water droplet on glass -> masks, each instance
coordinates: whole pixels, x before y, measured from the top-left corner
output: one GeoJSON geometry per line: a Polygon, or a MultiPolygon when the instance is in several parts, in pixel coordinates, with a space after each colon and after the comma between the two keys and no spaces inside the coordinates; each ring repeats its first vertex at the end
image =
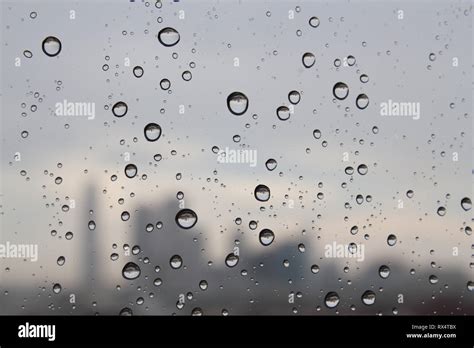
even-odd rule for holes
{"type": "Polygon", "coordinates": [[[359,94],[356,99],[356,106],[360,109],[362,110],[366,108],[369,104],[369,99],[367,95],[365,94],[359,94]]]}
{"type": "Polygon", "coordinates": [[[31,51],[27,50],[26,49],[23,53],[23,55],[27,58],[32,58],[33,55],[31,51]]]}
{"type": "Polygon", "coordinates": [[[249,104],[248,98],[242,93],[240,92],[232,92],[227,98],[227,106],[230,112],[235,115],[239,116],[244,114],[247,111],[249,104]]]}
{"type": "Polygon", "coordinates": [[[184,81],[190,81],[192,78],[192,73],[189,71],[185,71],[182,73],[182,77],[184,81]]]}
{"type": "Polygon", "coordinates": [[[137,173],[137,169],[136,165],[132,164],[127,164],[124,171],[126,176],[129,178],[131,178],[135,177],[137,173]]]}
{"type": "Polygon", "coordinates": [[[388,266],[384,265],[381,265],[379,269],[379,274],[381,278],[385,279],[389,277],[390,273],[390,268],[388,266]]]}
{"type": "Polygon", "coordinates": [[[161,30],[158,34],[158,38],[161,44],[167,47],[170,47],[175,45],[179,42],[180,38],[179,34],[175,29],[170,27],[166,27],[161,30]]]}
{"type": "Polygon", "coordinates": [[[470,198],[466,197],[464,197],[461,201],[461,206],[465,211],[469,211],[472,207],[472,203],[470,198]]]}
{"type": "Polygon", "coordinates": [[[92,220],[88,222],[88,227],[90,231],[95,230],[96,226],[96,223],[92,220]]]}
{"type": "Polygon", "coordinates": [[[141,271],[138,265],[132,262],[128,262],[123,268],[122,270],[122,274],[125,279],[131,280],[135,279],[139,277],[141,273],[141,271]]]}
{"type": "Polygon", "coordinates": [[[161,127],[158,124],[154,123],[150,123],[146,125],[144,129],[144,133],[145,137],[148,141],[153,142],[159,139],[161,135],[162,131],[161,127]]]}
{"type": "Polygon", "coordinates": [[[285,121],[289,119],[290,117],[290,110],[288,107],[284,106],[281,106],[277,108],[277,115],[280,120],[285,121]]]}
{"type": "Polygon", "coordinates": [[[239,260],[239,257],[233,253],[229,253],[231,254],[228,254],[225,260],[225,264],[229,267],[234,267],[238,264],[239,260]]]}
{"type": "Polygon", "coordinates": [[[430,284],[434,284],[438,283],[438,277],[434,275],[430,275],[429,278],[429,280],[430,284]]]}
{"type": "Polygon", "coordinates": [[[314,28],[317,28],[319,26],[320,22],[319,18],[315,16],[311,17],[309,21],[309,25],[314,28]]]}
{"type": "Polygon", "coordinates": [[[374,292],[370,290],[368,290],[364,292],[361,298],[363,303],[366,305],[372,305],[374,304],[376,300],[376,296],[374,292]]]}
{"type": "Polygon", "coordinates": [[[277,161],[274,159],[268,159],[265,164],[266,168],[270,171],[274,171],[272,170],[276,169],[277,165],[277,161]]]}
{"type": "Polygon", "coordinates": [[[144,72],[143,68],[140,66],[135,66],[133,69],[133,73],[135,77],[140,78],[143,76],[144,72]]]}
{"type": "Polygon", "coordinates": [[[347,97],[349,93],[349,89],[347,85],[346,84],[342,82],[339,82],[335,84],[333,88],[333,94],[335,97],[336,98],[340,100],[344,100],[347,97]]]}
{"type": "Polygon", "coordinates": [[[55,294],[59,294],[61,292],[62,288],[60,284],[57,283],[53,285],[53,291],[55,294]]]}
{"type": "Polygon", "coordinates": [[[112,111],[115,117],[121,117],[125,116],[128,110],[128,107],[126,103],[121,101],[120,101],[116,103],[115,103],[112,108],[112,111]]]}
{"type": "Polygon", "coordinates": [[[446,212],[446,208],[444,207],[439,207],[437,210],[437,214],[442,217],[443,216],[445,216],[446,212]]]}
{"type": "Polygon", "coordinates": [[[168,90],[170,88],[171,84],[170,80],[167,79],[163,79],[160,81],[160,85],[161,89],[166,90],[168,90]]]}
{"type": "Polygon", "coordinates": [[[189,229],[193,227],[197,222],[198,218],[196,213],[193,210],[189,209],[181,209],[177,214],[175,218],[175,220],[178,226],[184,229],[189,229]]]}
{"type": "Polygon", "coordinates": [[[329,308],[334,308],[338,305],[340,300],[339,295],[335,292],[328,292],[325,297],[325,305],[329,308]]]}
{"type": "Polygon", "coordinates": [[[387,238],[387,243],[389,246],[393,246],[395,245],[397,241],[397,237],[393,234],[390,234],[387,238]]]}
{"type": "Polygon", "coordinates": [[[362,164],[358,166],[357,170],[360,175],[366,175],[368,171],[368,167],[364,164],[362,164]]]}
{"type": "Polygon", "coordinates": [[[295,105],[298,104],[301,98],[301,96],[299,92],[295,90],[291,91],[290,91],[288,95],[288,99],[290,102],[291,103],[295,105]]]}
{"type": "Polygon", "coordinates": [[[411,199],[411,197],[412,199],[414,195],[414,191],[412,190],[408,190],[406,193],[407,197],[411,199]]]}
{"type": "Polygon", "coordinates": [[[175,269],[179,269],[182,265],[182,261],[183,263],[181,256],[177,255],[173,255],[170,259],[170,264],[171,268],[175,269]]]}
{"type": "Polygon", "coordinates": [[[267,229],[264,229],[260,232],[259,237],[260,243],[265,246],[267,246],[271,244],[274,240],[275,237],[273,232],[271,230],[267,229]]]}
{"type": "Polygon", "coordinates": [[[303,54],[302,58],[302,62],[305,68],[311,68],[315,63],[315,55],[312,53],[308,52],[304,54],[303,54]]]}
{"type": "Polygon", "coordinates": [[[320,273],[319,272],[320,269],[319,266],[315,264],[311,266],[311,272],[314,274],[320,273]]]}
{"type": "Polygon", "coordinates": [[[52,36],[48,36],[50,37],[45,38],[42,43],[42,49],[44,53],[48,56],[53,57],[59,54],[61,50],[62,46],[60,40],[57,38],[52,36]]]}
{"type": "Polygon", "coordinates": [[[257,200],[263,202],[268,201],[270,198],[270,189],[265,185],[261,184],[257,186],[256,187],[254,191],[254,195],[257,200]]]}

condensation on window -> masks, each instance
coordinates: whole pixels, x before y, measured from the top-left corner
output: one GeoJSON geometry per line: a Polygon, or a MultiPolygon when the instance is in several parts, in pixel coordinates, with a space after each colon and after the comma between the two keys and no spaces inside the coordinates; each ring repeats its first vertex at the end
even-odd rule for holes
{"type": "Polygon", "coordinates": [[[2,45],[0,310],[2,314],[221,315],[263,314],[346,315],[474,314],[472,215],[472,2],[375,1],[135,1],[2,1],[2,45]]]}

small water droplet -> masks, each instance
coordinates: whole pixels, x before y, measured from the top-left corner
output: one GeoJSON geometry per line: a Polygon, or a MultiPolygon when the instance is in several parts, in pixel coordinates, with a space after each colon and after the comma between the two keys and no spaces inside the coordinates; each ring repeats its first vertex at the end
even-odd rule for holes
{"type": "Polygon", "coordinates": [[[134,178],[137,174],[137,169],[136,165],[132,164],[128,164],[125,166],[125,170],[124,170],[126,177],[130,178],[134,178]]]}
{"type": "Polygon", "coordinates": [[[374,304],[376,300],[376,296],[374,292],[370,290],[368,290],[364,292],[361,298],[363,303],[366,305],[372,305],[374,304]]]}
{"type": "Polygon", "coordinates": [[[339,304],[340,300],[339,295],[335,292],[328,292],[325,297],[325,303],[326,307],[330,308],[334,308],[339,304]]]}
{"type": "Polygon", "coordinates": [[[461,201],[461,206],[465,211],[469,211],[472,207],[472,203],[470,198],[466,197],[464,197],[461,201]]]}
{"type": "Polygon", "coordinates": [[[272,171],[277,168],[277,161],[274,159],[268,159],[265,164],[266,168],[270,171],[272,171]]]}
{"type": "Polygon", "coordinates": [[[393,234],[390,234],[387,238],[387,243],[389,246],[393,246],[395,245],[397,241],[397,237],[393,234]]]}
{"type": "Polygon", "coordinates": [[[133,69],[133,73],[135,77],[140,78],[143,76],[144,72],[143,68],[140,66],[135,66],[133,69]]]}
{"type": "Polygon", "coordinates": [[[158,124],[154,123],[150,123],[146,125],[144,129],[144,135],[147,140],[151,142],[157,141],[160,138],[162,131],[161,127],[158,124]]]}
{"type": "Polygon", "coordinates": [[[290,109],[286,106],[282,106],[278,107],[276,112],[279,119],[283,121],[285,121],[289,119],[290,117],[290,109]]]}
{"type": "Polygon", "coordinates": [[[254,191],[254,195],[257,200],[263,202],[265,202],[269,200],[270,198],[270,190],[266,185],[260,184],[261,185],[257,185],[254,191]]]}
{"type": "Polygon", "coordinates": [[[369,104],[369,99],[367,95],[365,94],[359,94],[356,99],[356,106],[360,109],[362,110],[366,108],[369,104]]]}
{"type": "Polygon", "coordinates": [[[236,266],[237,265],[239,261],[239,257],[233,253],[229,253],[231,254],[228,254],[225,260],[225,264],[229,267],[231,268],[236,266]]]}
{"type": "Polygon", "coordinates": [[[390,273],[390,268],[388,266],[384,265],[381,265],[379,269],[379,274],[381,278],[385,279],[389,277],[390,273]]]}
{"type": "Polygon", "coordinates": [[[318,17],[314,16],[309,19],[309,24],[311,27],[316,28],[320,25],[320,21],[318,17]]]}
{"type": "Polygon", "coordinates": [[[267,246],[271,244],[274,240],[275,237],[273,232],[271,230],[267,229],[264,229],[260,232],[259,237],[260,243],[265,246],[267,246]]]}
{"type": "Polygon", "coordinates": [[[295,90],[289,92],[288,97],[289,102],[295,105],[298,104],[301,98],[301,96],[299,92],[295,90]]]}
{"type": "Polygon", "coordinates": [[[180,255],[173,255],[170,259],[170,264],[171,268],[175,269],[179,269],[182,265],[183,261],[180,255]]]}
{"type": "Polygon", "coordinates": [[[315,56],[313,53],[307,52],[303,54],[302,58],[302,62],[305,68],[311,68],[315,63],[315,56]]]}
{"type": "Polygon", "coordinates": [[[120,101],[116,103],[115,103],[112,108],[112,113],[117,117],[121,117],[125,116],[128,110],[128,107],[126,103],[121,101],[120,101]]]}

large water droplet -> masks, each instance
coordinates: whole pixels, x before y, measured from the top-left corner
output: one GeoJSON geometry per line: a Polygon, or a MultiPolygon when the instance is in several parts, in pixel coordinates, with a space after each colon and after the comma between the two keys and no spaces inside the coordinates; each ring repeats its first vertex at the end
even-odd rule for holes
{"type": "Polygon", "coordinates": [[[129,178],[131,178],[135,177],[137,173],[137,169],[136,165],[132,164],[127,164],[124,171],[126,176],[129,178]]]}
{"type": "Polygon", "coordinates": [[[368,169],[367,165],[363,164],[362,164],[358,166],[357,170],[360,175],[366,175],[368,171],[368,169]]]}
{"type": "Polygon", "coordinates": [[[260,243],[265,246],[267,246],[271,244],[274,240],[275,237],[273,232],[271,230],[267,229],[264,229],[260,232],[259,237],[260,243]]]}
{"type": "Polygon", "coordinates": [[[125,279],[131,280],[135,279],[139,277],[141,273],[141,271],[138,265],[132,262],[128,262],[123,268],[122,270],[122,274],[125,279]]]}
{"type": "Polygon", "coordinates": [[[133,73],[135,77],[140,78],[143,76],[144,72],[143,68],[140,66],[135,66],[133,70],[133,73]]]}
{"type": "Polygon", "coordinates": [[[338,305],[340,300],[339,295],[335,292],[328,292],[325,297],[325,305],[329,308],[334,308],[338,305]]]}
{"type": "Polygon", "coordinates": [[[62,46],[60,40],[57,38],[52,36],[48,36],[50,37],[45,38],[42,43],[42,49],[44,53],[48,56],[53,57],[59,54],[61,50],[62,46]]]}
{"type": "Polygon", "coordinates": [[[170,47],[175,45],[179,42],[180,38],[179,34],[175,29],[170,27],[167,27],[163,29],[158,33],[158,38],[160,42],[160,43],[167,47],[170,47]]]}
{"type": "Polygon", "coordinates": [[[189,229],[193,227],[197,222],[198,218],[196,213],[193,210],[189,209],[181,209],[177,214],[175,218],[175,220],[178,226],[184,229],[189,229]]]}
{"type": "Polygon", "coordinates": [[[429,278],[429,280],[430,284],[434,284],[438,283],[438,277],[434,275],[430,275],[429,278]]]}
{"type": "Polygon", "coordinates": [[[274,171],[272,170],[276,169],[277,165],[277,161],[274,159],[268,159],[265,164],[266,168],[270,171],[274,171]]]}
{"type": "Polygon", "coordinates": [[[372,305],[374,304],[376,300],[376,296],[374,292],[370,290],[368,290],[364,292],[361,298],[363,303],[366,305],[372,305]]]}
{"type": "Polygon", "coordinates": [[[369,99],[367,95],[365,94],[359,94],[356,99],[356,106],[360,109],[362,110],[366,108],[369,104],[369,99]]]}
{"type": "Polygon", "coordinates": [[[464,197],[461,201],[461,207],[466,211],[470,210],[472,207],[472,203],[470,198],[466,197],[464,197]]]}
{"type": "Polygon", "coordinates": [[[266,185],[260,184],[261,185],[257,185],[254,191],[254,195],[257,200],[263,202],[268,201],[270,197],[270,190],[266,185]]]}
{"type": "Polygon", "coordinates": [[[446,212],[446,208],[444,207],[439,207],[437,210],[437,214],[440,216],[445,216],[446,212]]]}
{"type": "Polygon", "coordinates": [[[319,18],[315,16],[311,17],[309,21],[309,25],[314,28],[317,28],[319,26],[320,22],[319,18]]]}
{"type": "Polygon", "coordinates": [[[166,79],[162,79],[160,82],[160,87],[164,90],[168,90],[170,88],[171,84],[170,80],[166,79]]]}
{"type": "Polygon", "coordinates": [[[248,98],[242,93],[240,92],[233,92],[228,96],[227,100],[227,104],[229,111],[233,114],[238,116],[242,115],[247,111],[249,104],[248,98]]]}
{"type": "Polygon", "coordinates": [[[231,254],[228,254],[225,260],[225,264],[229,267],[234,267],[238,264],[239,260],[239,257],[233,253],[229,253],[231,254]]]}
{"type": "Polygon", "coordinates": [[[308,52],[304,54],[303,54],[302,58],[302,62],[305,68],[311,68],[315,63],[315,55],[312,53],[308,52]]]}
{"type": "Polygon", "coordinates": [[[393,234],[390,234],[387,238],[387,243],[389,246],[393,246],[395,245],[397,241],[397,237],[393,234]]]}
{"type": "Polygon", "coordinates": [[[285,121],[289,119],[290,117],[290,109],[286,106],[282,106],[278,107],[276,112],[279,119],[283,121],[285,121]]]}
{"type": "Polygon", "coordinates": [[[301,98],[301,96],[299,92],[295,90],[291,91],[290,91],[288,95],[288,99],[290,102],[291,103],[295,105],[298,104],[301,98]]]}
{"type": "Polygon", "coordinates": [[[115,103],[112,108],[112,111],[115,117],[121,117],[125,116],[128,110],[128,107],[126,103],[121,101],[120,101],[116,103],[115,103]]]}
{"type": "Polygon", "coordinates": [[[153,142],[159,139],[161,135],[162,131],[161,127],[158,124],[154,123],[150,123],[146,125],[144,129],[144,133],[145,137],[148,141],[153,142]]]}
{"type": "Polygon", "coordinates": [[[180,255],[173,255],[170,259],[170,264],[171,268],[175,269],[179,269],[182,265],[182,259],[180,255]]]}
{"type": "Polygon", "coordinates": [[[379,269],[379,274],[381,278],[385,279],[389,277],[390,273],[390,268],[388,266],[384,265],[381,265],[379,269]]]}
{"type": "Polygon", "coordinates": [[[349,89],[347,85],[346,84],[342,82],[339,82],[335,84],[333,88],[333,94],[335,97],[336,98],[340,100],[344,100],[347,97],[349,93],[349,89]]]}

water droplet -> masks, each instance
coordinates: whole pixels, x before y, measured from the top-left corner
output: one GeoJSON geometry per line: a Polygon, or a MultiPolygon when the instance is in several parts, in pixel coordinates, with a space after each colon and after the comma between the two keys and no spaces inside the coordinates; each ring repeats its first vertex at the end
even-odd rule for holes
{"type": "Polygon", "coordinates": [[[119,316],[131,316],[133,315],[133,311],[130,308],[126,307],[124,308],[119,312],[119,316]]]}
{"type": "Polygon", "coordinates": [[[334,308],[338,305],[340,300],[339,295],[335,292],[328,292],[325,297],[325,305],[329,308],[334,308]]]}
{"type": "Polygon", "coordinates": [[[229,253],[231,254],[228,254],[225,260],[225,264],[229,267],[231,268],[236,266],[237,265],[239,261],[239,257],[233,253],[229,253]]]}
{"type": "Polygon", "coordinates": [[[351,66],[353,66],[355,64],[356,60],[354,56],[350,55],[348,56],[347,56],[346,60],[348,65],[351,66]]]}
{"type": "Polygon", "coordinates": [[[93,231],[94,229],[95,231],[96,225],[95,221],[92,220],[88,222],[88,226],[89,230],[93,231]]]}
{"type": "Polygon", "coordinates": [[[55,294],[59,294],[61,292],[62,288],[60,284],[58,283],[57,283],[53,285],[53,291],[55,294]]]}
{"type": "Polygon", "coordinates": [[[230,112],[235,115],[239,116],[244,114],[247,111],[249,104],[248,98],[242,93],[240,92],[233,92],[228,96],[227,101],[227,106],[230,112]]]}
{"type": "Polygon", "coordinates": [[[368,75],[364,74],[363,73],[360,77],[360,81],[363,83],[367,83],[369,80],[369,79],[368,75]]]}
{"type": "Polygon", "coordinates": [[[412,199],[414,195],[414,191],[412,190],[408,190],[406,193],[407,197],[411,199],[411,197],[412,199]]]}
{"type": "Polygon", "coordinates": [[[180,36],[178,32],[175,29],[170,27],[166,27],[161,30],[158,34],[158,39],[163,46],[170,47],[176,45],[179,41],[180,40],[180,36]]]}
{"type": "Polygon", "coordinates": [[[66,260],[64,256],[60,256],[59,258],[58,256],[57,263],[59,266],[63,266],[64,265],[66,260]]]}
{"type": "Polygon", "coordinates": [[[317,28],[319,26],[320,22],[319,18],[315,16],[311,17],[309,21],[309,25],[314,28],[317,28]]]}
{"type": "Polygon", "coordinates": [[[144,133],[145,137],[148,141],[153,142],[159,139],[161,135],[162,131],[161,127],[158,124],[154,123],[150,123],[146,125],[144,129],[144,133]]]}
{"type": "Polygon", "coordinates": [[[384,265],[381,265],[379,269],[379,274],[381,278],[385,279],[389,277],[390,273],[390,268],[388,266],[384,265]]]}
{"type": "Polygon", "coordinates": [[[340,100],[344,100],[347,97],[349,93],[349,89],[347,85],[346,84],[342,82],[339,82],[335,84],[333,88],[333,94],[335,97],[336,98],[340,100]]]}
{"type": "Polygon", "coordinates": [[[124,221],[128,221],[130,217],[130,215],[128,211],[123,211],[121,214],[121,220],[124,221]]]}
{"type": "Polygon", "coordinates": [[[302,62],[305,68],[311,68],[315,63],[315,57],[313,53],[307,52],[308,53],[303,54],[302,58],[302,62]]]}
{"type": "Polygon", "coordinates": [[[50,57],[53,57],[59,54],[61,50],[62,46],[60,41],[57,37],[49,36],[44,39],[42,43],[42,49],[45,54],[50,57]]]}
{"type": "Polygon", "coordinates": [[[171,84],[170,80],[166,79],[162,79],[160,82],[160,87],[164,90],[168,90],[170,88],[171,84]]]}
{"type": "Polygon", "coordinates": [[[257,185],[254,191],[254,195],[257,200],[263,202],[265,202],[269,200],[270,198],[270,190],[266,185],[260,184],[261,185],[257,185]]]}
{"type": "Polygon", "coordinates": [[[357,170],[360,175],[366,175],[368,171],[368,167],[364,164],[362,164],[358,166],[357,170]]]}
{"type": "Polygon", "coordinates": [[[397,237],[393,234],[390,234],[387,238],[387,243],[389,246],[393,246],[395,245],[397,241],[397,237]]]}
{"type": "Polygon", "coordinates": [[[175,218],[175,220],[178,226],[184,229],[189,229],[193,227],[197,222],[198,218],[196,213],[193,210],[189,209],[181,209],[177,214],[175,218]]]}
{"type": "Polygon", "coordinates": [[[144,72],[143,68],[140,66],[135,66],[133,69],[133,73],[135,77],[140,78],[143,76],[144,72]]]}
{"type": "Polygon", "coordinates": [[[366,108],[369,104],[369,99],[367,95],[365,94],[359,94],[356,99],[356,106],[360,109],[362,110],[366,108]]]}
{"type": "Polygon", "coordinates": [[[301,96],[299,92],[295,90],[289,92],[288,97],[289,102],[295,105],[298,104],[301,98],[301,96]]]}
{"type": "Polygon", "coordinates": [[[139,277],[141,273],[141,271],[138,265],[132,262],[128,262],[123,268],[122,270],[122,274],[125,279],[131,280],[135,279],[139,277]]]}
{"type": "Polygon", "coordinates": [[[137,173],[137,169],[136,165],[132,164],[127,164],[124,171],[126,176],[129,178],[133,178],[135,177],[137,173]]]}
{"type": "Polygon", "coordinates": [[[438,277],[434,275],[430,275],[429,278],[429,280],[430,284],[434,284],[438,283],[438,277]]]}
{"type": "Polygon", "coordinates": [[[208,284],[206,280],[201,280],[199,283],[199,285],[200,289],[204,291],[208,288],[208,284]]]}
{"type": "Polygon", "coordinates": [[[461,206],[465,211],[469,211],[472,207],[472,203],[470,198],[466,197],[464,197],[461,201],[461,206]]]}
{"type": "Polygon", "coordinates": [[[467,287],[468,291],[473,292],[474,290],[474,282],[472,281],[468,281],[467,283],[467,287]]]}
{"type": "Polygon", "coordinates": [[[267,246],[271,244],[274,240],[275,237],[273,232],[271,230],[267,229],[264,229],[260,232],[259,237],[260,243],[265,246],[267,246]]]}
{"type": "Polygon", "coordinates": [[[265,164],[266,168],[270,171],[272,171],[277,168],[277,161],[274,159],[268,159],[265,164]]]}
{"type": "Polygon", "coordinates": [[[279,119],[283,121],[285,121],[289,119],[290,117],[290,110],[288,107],[284,106],[279,106],[281,107],[278,107],[276,112],[279,119]]]}
{"type": "Polygon", "coordinates": [[[189,71],[185,71],[182,73],[182,77],[184,81],[190,81],[192,78],[192,73],[189,71]]]}
{"type": "Polygon", "coordinates": [[[366,305],[372,305],[374,304],[376,300],[376,296],[374,292],[370,290],[368,290],[364,292],[361,298],[363,303],[366,305]]]}
{"type": "Polygon", "coordinates": [[[315,264],[311,266],[311,272],[314,274],[320,273],[319,272],[320,269],[319,266],[315,264]]]}
{"type": "Polygon", "coordinates": [[[128,110],[128,107],[126,103],[121,101],[120,101],[116,103],[115,103],[112,108],[112,111],[115,117],[121,117],[125,116],[128,110]]]}
{"type": "Polygon", "coordinates": [[[442,217],[443,216],[445,216],[446,212],[446,208],[444,207],[439,207],[437,210],[437,214],[442,217]]]}
{"type": "Polygon", "coordinates": [[[27,50],[24,50],[23,55],[27,58],[32,58],[33,55],[31,51],[27,50]]]}
{"type": "Polygon", "coordinates": [[[183,262],[181,256],[179,255],[173,255],[170,259],[170,264],[171,268],[175,269],[179,269],[182,265],[183,262]]]}
{"type": "Polygon", "coordinates": [[[350,166],[349,166],[345,168],[345,173],[348,175],[352,175],[354,172],[354,168],[350,166]]]}
{"type": "Polygon", "coordinates": [[[429,60],[431,61],[435,61],[436,60],[436,56],[435,53],[430,53],[429,56],[429,60]]]}

